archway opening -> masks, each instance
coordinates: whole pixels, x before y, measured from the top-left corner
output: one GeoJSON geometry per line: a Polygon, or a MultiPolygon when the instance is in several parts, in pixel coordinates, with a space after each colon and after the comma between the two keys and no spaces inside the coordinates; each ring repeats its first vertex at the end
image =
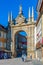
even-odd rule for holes
{"type": "Polygon", "coordinates": [[[27,35],[25,31],[18,31],[15,35],[15,48],[17,55],[16,57],[21,57],[24,53],[27,57],[27,35]]]}

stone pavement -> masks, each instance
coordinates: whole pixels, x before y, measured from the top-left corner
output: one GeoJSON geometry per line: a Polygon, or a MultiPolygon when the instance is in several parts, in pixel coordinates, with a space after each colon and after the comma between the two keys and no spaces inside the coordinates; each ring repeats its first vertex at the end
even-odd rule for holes
{"type": "Polygon", "coordinates": [[[43,65],[43,62],[39,60],[35,59],[36,60],[32,60],[33,65],[43,65]]]}
{"type": "Polygon", "coordinates": [[[40,61],[36,60],[26,61],[28,62],[23,62],[21,58],[16,58],[14,59],[10,59],[0,60],[0,65],[43,65],[40,61]]]}

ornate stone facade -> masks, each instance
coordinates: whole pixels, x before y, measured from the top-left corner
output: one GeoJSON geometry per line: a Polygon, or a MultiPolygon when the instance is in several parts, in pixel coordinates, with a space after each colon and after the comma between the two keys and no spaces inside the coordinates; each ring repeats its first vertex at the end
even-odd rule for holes
{"type": "Polygon", "coordinates": [[[34,11],[33,11],[33,7],[32,7],[32,17],[30,17],[30,10],[29,10],[29,16],[30,18],[28,19],[28,21],[26,19],[23,15],[22,7],[20,6],[20,11],[19,11],[19,14],[16,19],[14,20],[14,22],[16,22],[15,24],[11,22],[13,22],[13,20],[11,20],[10,19],[8,20],[10,22],[10,26],[11,26],[11,38],[12,38],[12,42],[11,42],[12,45],[11,46],[12,55],[13,57],[16,57],[16,50],[15,50],[15,34],[20,31],[25,31],[27,35],[26,39],[27,38],[27,57],[29,57],[30,58],[30,55],[32,55],[32,58],[35,58],[35,49],[34,48],[35,47],[35,44],[34,44],[34,28],[35,28],[35,25],[36,23],[34,22],[34,14],[33,14],[34,11]],[[9,20],[10,20],[10,21],[9,20]]]}

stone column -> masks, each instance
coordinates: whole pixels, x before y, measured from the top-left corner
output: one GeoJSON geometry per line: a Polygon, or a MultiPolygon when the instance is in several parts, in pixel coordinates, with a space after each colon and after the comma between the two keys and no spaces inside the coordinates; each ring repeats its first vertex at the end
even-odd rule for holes
{"type": "Polygon", "coordinates": [[[33,59],[35,56],[34,45],[34,26],[33,24],[30,28],[30,56],[31,54],[33,59]]]}
{"type": "Polygon", "coordinates": [[[27,58],[30,58],[30,27],[29,29],[27,39],[27,58]]]}
{"type": "Polygon", "coordinates": [[[32,32],[31,30],[32,34],[31,32],[31,38],[32,40],[31,39],[32,43],[31,41],[32,46],[32,50],[34,50],[34,44],[35,46],[34,41],[34,25],[32,25],[32,30],[31,28],[32,32]]]}

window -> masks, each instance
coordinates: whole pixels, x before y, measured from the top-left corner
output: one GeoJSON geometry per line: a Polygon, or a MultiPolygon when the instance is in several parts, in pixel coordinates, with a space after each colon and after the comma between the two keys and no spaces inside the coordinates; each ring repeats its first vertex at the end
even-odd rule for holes
{"type": "Polygon", "coordinates": [[[4,43],[4,48],[6,48],[6,43],[4,43]]]}
{"type": "Polygon", "coordinates": [[[1,31],[0,33],[0,37],[3,37],[3,32],[1,31]]]}
{"type": "Polygon", "coordinates": [[[1,32],[1,37],[3,37],[3,32],[1,32]]]}
{"type": "Polygon", "coordinates": [[[0,33],[0,38],[1,36],[1,31],[0,33]]]}
{"type": "Polygon", "coordinates": [[[6,38],[6,33],[4,33],[4,38],[6,38]]]}
{"type": "Polygon", "coordinates": [[[1,41],[0,43],[0,47],[4,46],[3,45],[1,41]]]}

